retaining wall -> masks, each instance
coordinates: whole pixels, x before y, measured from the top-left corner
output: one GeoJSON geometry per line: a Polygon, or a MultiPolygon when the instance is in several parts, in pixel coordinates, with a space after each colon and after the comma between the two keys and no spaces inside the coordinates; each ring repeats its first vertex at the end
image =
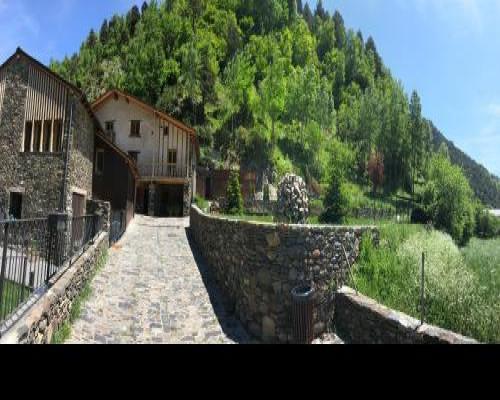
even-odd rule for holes
{"type": "Polygon", "coordinates": [[[478,343],[474,340],[450,331],[426,324],[421,325],[420,321],[407,315],[388,308],[367,297],[356,293],[352,288],[344,287],[335,294],[335,312],[334,323],[337,334],[343,338],[346,342],[356,344],[471,344],[478,343]]]}
{"type": "Polygon", "coordinates": [[[316,290],[314,323],[316,335],[324,333],[331,324],[333,317],[335,288],[340,287],[347,281],[349,268],[341,245],[344,246],[351,266],[358,257],[361,238],[368,231],[378,242],[378,231],[372,227],[349,227],[265,224],[231,220],[226,218],[209,216],[195,206],[191,207],[191,234],[203,256],[212,269],[220,288],[231,302],[236,314],[250,333],[266,342],[274,342],[287,343],[293,341],[291,319],[291,289],[307,281],[312,281],[316,290]]]}

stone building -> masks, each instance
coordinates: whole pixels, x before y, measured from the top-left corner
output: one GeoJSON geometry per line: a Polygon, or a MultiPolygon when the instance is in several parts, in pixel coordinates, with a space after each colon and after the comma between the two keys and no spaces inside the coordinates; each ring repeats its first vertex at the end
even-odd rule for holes
{"type": "Polygon", "coordinates": [[[48,213],[56,211],[65,212],[71,215],[84,215],[86,208],[86,200],[92,199],[92,187],[95,132],[99,129],[99,124],[82,92],[77,88],[54,73],[19,48],[0,68],[0,219],[9,215],[18,218],[46,217],[48,213]]]}
{"type": "Polygon", "coordinates": [[[104,127],[107,138],[115,145],[135,160],[139,174],[136,192],[136,210],[147,215],[165,217],[176,217],[188,215],[193,196],[196,191],[196,167],[199,154],[199,147],[195,131],[191,128],[136,98],[117,90],[113,90],[107,93],[93,103],[92,108],[98,119],[104,127]]]}
{"type": "Polygon", "coordinates": [[[64,212],[76,217],[86,213],[92,205],[92,200],[102,200],[110,203],[112,211],[125,212],[127,225],[134,215],[135,205],[135,191],[138,172],[133,160],[109,141],[82,92],[21,50],[19,49],[0,68],[0,161],[0,219],[10,216],[17,219],[43,217],[52,212],[64,212]]]}

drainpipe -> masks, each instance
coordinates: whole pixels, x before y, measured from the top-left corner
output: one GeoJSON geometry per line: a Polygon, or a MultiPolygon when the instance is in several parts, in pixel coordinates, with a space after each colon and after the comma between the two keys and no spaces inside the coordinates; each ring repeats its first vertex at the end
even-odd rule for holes
{"type": "Polygon", "coordinates": [[[60,204],[59,211],[62,213],[66,213],[67,209],[66,204],[67,206],[66,196],[69,165],[70,141],[71,137],[71,133],[73,125],[73,119],[74,101],[71,101],[70,116],[67,133],[66,134],[66,144],[64,166],[64,170],[63,183],[62,190],[60,198],[60,204]]]}

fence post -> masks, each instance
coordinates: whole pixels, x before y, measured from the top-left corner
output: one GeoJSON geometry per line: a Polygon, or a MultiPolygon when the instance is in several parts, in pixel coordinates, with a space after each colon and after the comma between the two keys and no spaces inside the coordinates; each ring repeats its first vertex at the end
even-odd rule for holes
{"type": "Polygon", "coordinates": [[[49,233],[48,242],[47,268],[46,275],[46,283],[48,284],[51,277],[51,265],[58,267],[61,260],[61,251],[60,246],[57,245],[57,241],[60,234],[66,230],[67,214],[57,213],[48,215],[48,229],[49,233]]]}
{"type": "Polygon", "coordinates": [[[424,292],[425,284],[425,254],[423,251],[422,255],[422,259],[421,278],[421,322],[422,326],[424,324],[425,316],[425,290],[424,292]]]}
{"type": "Polygon", "coordinates": [[[8,242],[9,226],[9,222],[5,223],[4,232],[3,249],[2,254],[2,258],[0,276],[0,313],[2,309],[3,298],[4,284],[7,260],[7,250],[8,242]]]}

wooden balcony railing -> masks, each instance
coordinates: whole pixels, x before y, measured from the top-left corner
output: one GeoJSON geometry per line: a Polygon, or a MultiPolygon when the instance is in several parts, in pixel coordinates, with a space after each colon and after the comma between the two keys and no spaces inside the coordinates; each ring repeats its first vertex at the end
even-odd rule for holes
{"type": "Polygon", "coordinates": [[[142,177],[146,177],[151,178],[151,177],[160,178],[175,178],[186,179],[192,177],[192,169],[187,166],[180,166],[176,165],[166,164],[147,165],[147,163],[140,163],[138,166],[139,172],[142,177]]]}

